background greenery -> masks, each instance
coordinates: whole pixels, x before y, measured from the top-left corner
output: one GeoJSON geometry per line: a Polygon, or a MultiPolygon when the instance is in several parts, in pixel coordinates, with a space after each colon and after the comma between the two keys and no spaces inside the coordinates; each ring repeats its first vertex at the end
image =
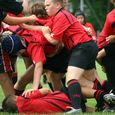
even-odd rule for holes
{"type": "MultiPolygon", "coordinates": [[[[84,12],[86,16],[86,20],[90,22],[94,25],[94,27],[97,32],[97,35],[98,33],[102,28],[105,21],[106,14],[113,8],[113,6],[110,2],[110,0],[83,0],[84,2],[84,12]]],[[[70,4],[72,4],[72,7],[69,7],[69,10],[72,11],[73,15],[79,8],[80,10],[80,1],[82,0],[69,0],[70,4]],[[72,9],[74,10],[71,10],[72,9]]]]}

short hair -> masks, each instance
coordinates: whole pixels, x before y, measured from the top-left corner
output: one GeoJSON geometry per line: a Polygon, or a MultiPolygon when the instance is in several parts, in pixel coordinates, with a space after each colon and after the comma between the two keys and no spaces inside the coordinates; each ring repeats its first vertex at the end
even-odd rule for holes
{"type": "Polygon", "coordinates": [[[75,12],[75,17],[79,16],[83,16],[84,18],[84,23],[86,23],[86,18],[84,12],[80,10],[79,10],[75,12]]]}
{"type": "Polygon", "coordinates": [[[66,0],[52,0],[52,2],[57,3],[55,2],[60,2],[63,8],[64,7],[65,7],[66,0]]]}
{"type": "Polygon", "coordinates": [[[3,100],[2,105],[2,107],[5,113],[6,112],[13,113],[17,113],[18,111],[18,107],[17,109],[16,102],[13,100],[15,99],[15,95],[9,95],[3,100]]]}
{"type": "Polygon", "coordinates": [[[48,16],[46,12],[45,7],[43,3],[36,3],[32,5],[30,11],[30,13],[35,15],[40,18],[46,18],[48,16]]]}

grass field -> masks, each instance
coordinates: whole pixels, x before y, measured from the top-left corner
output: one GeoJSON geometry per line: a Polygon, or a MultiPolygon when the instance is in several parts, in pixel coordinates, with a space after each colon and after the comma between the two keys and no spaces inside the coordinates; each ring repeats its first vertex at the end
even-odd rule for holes
{"type": "MultiPolygon", "coordinates": [[[[19,74],[17,75],[21,76],[25,71],[25,67],[22,59],[19,59],[17,63],[19,74]]],[[[100,77],[101,75],[101,80],[106,79],[106,77],[104,73],[102,72],[101,68],[97,63],[97,71],[99,75],[100,77]]],[[[115,115],[115,113],[84,113],[86,114],[82,114],[85,115],[115,115]]],[[[88,99],[87,105],[91,107],[94,107],[96,103],[97,102],[93,99],[88,99]]],[[[4,97],[3,93],[1,89],[1,86],[0,89],[0,106],[4,97]]],[[[17,115],[19,114],[14,114],[4,113],[0,113],[0,115],[17,115]]],[[[60,115],[64,115],[62,114],[57,114],[60,115]]],[[[47,85],[44,86],[47,87],[47,85]]]]}

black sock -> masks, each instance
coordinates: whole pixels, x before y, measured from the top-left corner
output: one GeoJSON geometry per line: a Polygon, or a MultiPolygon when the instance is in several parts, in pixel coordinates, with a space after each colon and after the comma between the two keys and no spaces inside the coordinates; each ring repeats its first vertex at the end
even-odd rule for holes
{"type": "Polygon", "coordinates": [[[103,97],[106,93],[105,92],[101,90],[97,90],[94,94],[94,96],[97,102],[96,107],[97,110],[95,111],[102,111],[105,105],[105,101],[104,101],[103,97]]]}
{"type": "Polygon", "coordinates": [[[112,87],[110,83],[106,80],[104,80],[102,84],[102,87],[105,92],[109,93],[112,89],[112,87]]]}
{"type": "Polygon", "coordinates": [[[72,106],[73,108],[77,109],[81,108],[81,89],[80,85],[77,80],[73,79],[74,80],[71,80],[67,83],[68,87],[69,96],[71,100],[72,106]]]}
{"type": "Polygon", "coordinates": [[[52,85],[49,81],[48,84],[51,90],[54,91],[54,90],[52,85]]]}
{"type": "Polygon", "coordinates": [[[99,90],[97,89],[102,90],[102,87],[99,81],[97,80],[99,79],[95,79],[93,89],[99,90]]]}
{"type": "Polygon", "coordinates": [[[105,92],[101,90],[97,90],[94,94],[95,99],[98,101],[104,101],[103,97],[106,93],[105,92]]]}
{"type": "Polygon", "coordinates": [[[66,77],[63,77],[61,80],[61,81],[63,85],[64,87],[66,82],[66,77]]]}

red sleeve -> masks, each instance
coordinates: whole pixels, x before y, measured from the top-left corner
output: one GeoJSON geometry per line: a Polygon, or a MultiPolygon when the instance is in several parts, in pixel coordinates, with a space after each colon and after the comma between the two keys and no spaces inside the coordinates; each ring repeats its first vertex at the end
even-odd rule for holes
{"type": "MultiPolygon", "coordinates": [[[[97,39],[97,44],[99,49],[101,49],[106,45],[108,44],[106,41],[107,34],[105,32],[103,27],[103,29],[101,33],[100,33],[97,39]]],[[[105,26],[104,25],[104,27],[105,27],[105,26]]]]}
{"type": "Polygon", "coordinates": [[[112,30],[111,27],[112,20],[110,16],[108,15],[107,15],[105,23],[103,28],[100,34],[99,35],[98,40],[97,38],[97,43],[99,48],[103,48],[106,44],[108,44],[106,41],[106,37],[110,35],[111,35],[112,30]]]}

